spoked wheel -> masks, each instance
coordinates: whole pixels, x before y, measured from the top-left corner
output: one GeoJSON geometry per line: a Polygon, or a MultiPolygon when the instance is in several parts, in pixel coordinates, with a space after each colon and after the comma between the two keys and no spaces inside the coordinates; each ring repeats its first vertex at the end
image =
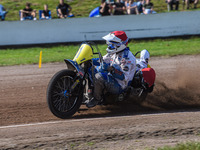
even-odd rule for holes
{"type": "Polygon", "coordinates": [[[70,70],[61,70],[60,72],[56,73],[50,81],[50,82],[47,89],[47,101],[49,108],[54,115],[60,118],[65,119],[70,117],[76,113],[80,107],[81,103],[82,103],[83,93],[82,89],[82,85],[80,82],[72,92],[71,88],[75,81],[74,80],[76,73],[70,70]]]}

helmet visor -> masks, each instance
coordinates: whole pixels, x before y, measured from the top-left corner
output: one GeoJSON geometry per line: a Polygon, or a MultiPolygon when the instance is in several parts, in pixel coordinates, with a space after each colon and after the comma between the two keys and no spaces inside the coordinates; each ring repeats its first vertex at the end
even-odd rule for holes
{"type": "Polygon", "coordinates": [[[112,41],[106,41],[107,45],[112,45],[118,47],[122,44],[121,43],[112,41]]]}
{"type": "Polygon", "coordinates": [[[121,43],[112,41],[106,41],[107,44],[109,49],[111,50],[118,49],[116,48],[120,47],[121,43]]]}

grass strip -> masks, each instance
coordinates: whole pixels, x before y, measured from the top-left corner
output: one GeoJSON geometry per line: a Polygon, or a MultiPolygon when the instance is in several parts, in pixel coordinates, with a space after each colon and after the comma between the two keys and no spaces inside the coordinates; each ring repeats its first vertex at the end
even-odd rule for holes
{"type": "Polygon", "coordinates": [[[175,146],[174,147],[166,146],[162,148],[158,148],[158,150],[200,150],[200,142],[186,142],[188,143],[184,143],[178,144],[175,146]]]}
{"type": "MultiPolygon", "coordinates": [[[[0,66],[18,65],[25,64],[35,64],[39,62],[39,58],[40,52],[41,50],[43,53],[42,62],[44,63],[55,62],[61,62],[65,59],[73,59],[80,45],[59,45],[61,46],[48,47],[44,48],[38,47],[31,48],[11,49],[6,49],[0,50],[0,66]]],[[[191,37],[193,38],[185,39],[159,39],[151,40],[133,41],[135,40],[130,41],[128,45],[130,49],[134,54],[138,51],[142,51],[140,50],[146,49],[150,52],[151,56],[165,56],[186,55],[191,55],[200,54],[200,37],[191,37]]],[[[98,44],[98,46],[101,51],[103,55],[106,54],[106,49],[107,45],[105,44],[98,44]]]]}

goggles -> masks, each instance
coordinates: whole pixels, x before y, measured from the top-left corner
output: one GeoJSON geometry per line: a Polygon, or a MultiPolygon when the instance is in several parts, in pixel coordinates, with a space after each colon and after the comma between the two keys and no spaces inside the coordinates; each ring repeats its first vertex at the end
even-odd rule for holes
{"type": "Polygon", "coordinates": [[[107,41],[106,40],[107,45],[111,47],[116,47],[114,48],[119,47],[124,44],[125,45],[128,41],[129,40],[128,37],[125,41],[121,42],[107,41]]]}
{"type": "Polygon", "coordinates": [[[107,44],[109,49],[112,50],[112,49],[116,49],[116,48],[121,46],[121,43],[110,41],[106,41],[107,44]]]}

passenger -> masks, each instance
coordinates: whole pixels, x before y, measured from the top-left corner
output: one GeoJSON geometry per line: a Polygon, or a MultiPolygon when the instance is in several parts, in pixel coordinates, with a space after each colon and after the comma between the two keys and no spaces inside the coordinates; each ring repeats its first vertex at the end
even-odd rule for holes
{"type": "MultiPolygon", "coordinates": [[[[150,57],[150,53],[145,49],[141,51],[140,54],[140,59],[138,60],[136,60],[136,70],[135,77],[140,77],[139,78],[140,82],[142,78],[144,79],[145,81],[145,79],[148,80],[149,86],[150,84],[148,91],[148,92],[152,92],[154,88],[154,84],[156,76],[154,69],[150,67],[149,63],[148,65],[150,57]],[[142,72],[142,76],[144,77],[142,77],[141,78],[141,74],[142,72]]],[[[138,78],[136,78],[137,81],[138,78]]],[[[134,85],[134,82],[133,83],[134,85]]]]}
{"type": "Polygon", "coordinates": [[[150,53],[145,49],[141,51],[140,54],[140,59],[138,60],[136,60],[136,68],[137,66],[136,71],[136,72],[140,70],[140,69],[147,68],[148,68],[148,64],[150,56],[150,53]]]}

